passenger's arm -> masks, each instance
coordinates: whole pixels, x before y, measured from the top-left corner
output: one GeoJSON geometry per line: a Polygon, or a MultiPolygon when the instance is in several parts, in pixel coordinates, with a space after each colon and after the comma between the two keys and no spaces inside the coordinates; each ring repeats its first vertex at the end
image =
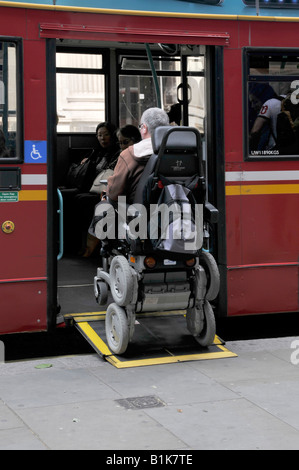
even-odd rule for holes
{"type": "Polygon", "coordinates": [[[128,168],[127,164],[121,154],[114,170],[113,175],[108,178],[107,193],[108,198],[114,201],[117,201],[119,195],[126,194],[126,188],[128,173],[128,168]]]}

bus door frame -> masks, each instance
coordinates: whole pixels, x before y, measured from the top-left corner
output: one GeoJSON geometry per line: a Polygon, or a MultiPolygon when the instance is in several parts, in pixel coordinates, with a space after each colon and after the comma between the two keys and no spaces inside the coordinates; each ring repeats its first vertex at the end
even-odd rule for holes
{"type": "Polygon", "coordinates": [[[57,246],[58,242],[57,238],[58,228],[57,199],[56,163],[57,157],[57,134],[56,125],[57,121],[56,108],[56,39],[46,39],[46,80],[47,102],[47,127],[48,157],[48,194],[47,217],[48,222],[47,231],[47,272],[48,284],[47,307],[48,330],[55,328],[57,316],[59,312],[59,307],[57,297],[57,284],[58,280],[57,269],[57,259],[58,251],[57,246]]]}
{"type": "MultiPolygon", "coordinates": [[[[218,302],[221,317],[226,315],[227,296],[226,289],[226,248],[225,225],[225,194],[224,155],[223,82],[223,46],[206,46],[205,54],[206,64],[205,70],[206,82],[206,96],[207,100],[206,107],[207,111],[206,115],[207,161],[208,189],[208,200],[219,209],[219,221],[215,228],[216,232],[213,253],[218,262],[221,275],[221,287],[218,302]]],[[[46,38],[47,88],[48,153],[49,157],[48,162],[48,238],[47,246],[48,254],[47,270],[48,282],[48,298],[47,302],[48,312],[48,322],[49,328],[55,327],[59,307],[57,297],[57,284],[58,280],[57,267],[58,239],[57,190],[56,168],[57,150],[56,111],[56,39],[46,38]]],[[[184,106],[183,113],[188,113],[188,106],[184,106]]],[[[111,108],[115,113],[116,103],[111,108]]],[[[118,79],[115,73],[114,85],[118,79]]],[[[184,81],[187,82],[187,73],[184,81]]],[[[114,100],[118,101],[115,94],[114,100]]],[[[108,91],[111,84],[109,82],[108,91]]],[[[185,93],[188,94],[187,87],[185,93]]]]}

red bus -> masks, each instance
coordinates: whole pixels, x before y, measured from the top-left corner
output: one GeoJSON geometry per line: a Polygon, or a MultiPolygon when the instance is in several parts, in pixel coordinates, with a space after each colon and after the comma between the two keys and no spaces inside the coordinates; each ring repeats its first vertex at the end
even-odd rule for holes
{"type": "MultiPolygon", "coordinates": [[[[57,2],[0,1],[0,129],[5,140],[0,153],[0,334],[47,330],[61,324],[66,314],[97,311],[92,288],[97,263],[95,259],[83,259],[69,250],[67,228],[63,223],[66,207],[58,189],[67,187],[67,174],[71,163],[89,152],[96,144],[95,130],[98,123],[108,121],[119,127],[128,124],[138,125],[141,114],[148,107],[158,105],[167,111],[177,104],[180,112],[179,124],[197,127],[202,137],[209,201],[220,210],[218,223],[210,227],[210,249],[217,261],[221,279],[220,292],[214,303],[216,317],[287,312],[298,312],[299,200],[299,156],[298,139],[293,146],[290,136],[284,147],[279,148],[272,121],[271,107],[275,100],[285,105],[288,101],[296,110],[299,100],[299,39],[298,35],[299,9],[258,9],[243,2],[223,2],[219,5],[175,0],[144,2],[140,0],[128,9],[125,0],[118,0],[116,8],[108,8],[99,0],[57,2]],[[264,128],[255,133],[254,127],[261,118],[264,128]]],[[[292,130],[298,129],[298,118],[287,108],[292,130]]]]}

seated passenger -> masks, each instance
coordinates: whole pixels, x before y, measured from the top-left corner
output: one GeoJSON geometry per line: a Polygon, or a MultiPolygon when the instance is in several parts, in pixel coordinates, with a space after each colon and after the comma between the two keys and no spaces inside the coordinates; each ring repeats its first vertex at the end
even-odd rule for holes
{"type": "Polygon", "coordinates": [[[141,135],[139,129],[133,125],[129,124],[123,127],[119,129],[118,128],[117,135],[118,141],[121,151],[125,150],[128,147],[134,144],[139,142],[141,139],[141,135]]]}
{"type": "Polygon", "coordinates": [[[101,122],[96,129],[96,135],[99,145],[98,147],[94,149],[92,155],[82,160],[81,163],[83,166],[87,159],[91,161],[88,167],[87,181],[84,183],[85,190],[79,189],[72,191],[66,190],[62,191],[64,202],[64,211],[66,216],[65,225],[66,235],[67,241],[66,245],[70,245],[71,251],[78,251],[82,245],[82,235],[85,231],[85,240],[86,238],[86,233],[93,215],[94,207],[101,199],[101,193],[90,192],[95,178],[101,172],[108,169],[113,170],[116,164],[120,150],[117,142],[116,131],[116,127],[112,124],[108,122],[101,122]]]}
{"type": "MultiPolygon", "coordinates": [[[[116,132],[117,136],[119,145],[122,151],[134,144],[139,142],[141,139],[141,135],[138,128],[134,126],[129,124],[121,128],[116,132]]],[[[89,257],[94,251],[99,242],[99,240],[88,233],[87,237],[86,248],[83,257],[89,257]]],[[[89,220],[89,225],[91,221],[93,214],[92,214],[89,220]]]]}

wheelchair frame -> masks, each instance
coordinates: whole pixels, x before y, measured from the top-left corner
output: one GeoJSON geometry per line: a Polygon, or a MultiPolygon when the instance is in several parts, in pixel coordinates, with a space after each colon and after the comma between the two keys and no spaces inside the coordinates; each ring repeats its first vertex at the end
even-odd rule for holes
{"type": "MultiPolygon", "coordinates": [[[[97,273],[94,279],[94,294],[98,303],[104,306],[108,301],[108,288],[112,294],[113,302],[107,307],[105,322],[106,339],[110,350],[116,354],[124,354],[134,335],[136,313],[157,312],[179,310],[186,313],[187,328],[201,346],[206,347],[213,343],[216,331],[216,324],[213,309],[210,303],[217,297],[220,285],[220,277],[217,264],[212,254],[203,248],[204,243],[207,247],[209,237],[207,224],[217,222],[217,209],[205,200],[205,182],[203,172],[200,135],[197,129],[188,127],[159,127],[155,132],[152,138],[154,154],[156,158],[154,167],[149,169],[153,177],[153,184],[157,184],[159,176],[159,165],[167,152],[186,150],[186,144],[183,139],[184,135],[193,135],[191,149],[196,148],[196,157],[198,161],[199,178],[204,206],[203,215],[203,225],[198,229],[202,231],[203,244],[193,256],[186,253],[170,253],[152,250],[147,254],[146,249],[150,244],[138,243],[133,243],[133,247],[125,240],[118,240],[109,247],[109,242],[104,242],[101,250],[103,266],[97,269],[97,273]]],[[[142,176],[144,180],[148,178],[148,162],[142,176]]],[[[144,181],[139,180],[138,187],[143,189],[144,181]]]]}

